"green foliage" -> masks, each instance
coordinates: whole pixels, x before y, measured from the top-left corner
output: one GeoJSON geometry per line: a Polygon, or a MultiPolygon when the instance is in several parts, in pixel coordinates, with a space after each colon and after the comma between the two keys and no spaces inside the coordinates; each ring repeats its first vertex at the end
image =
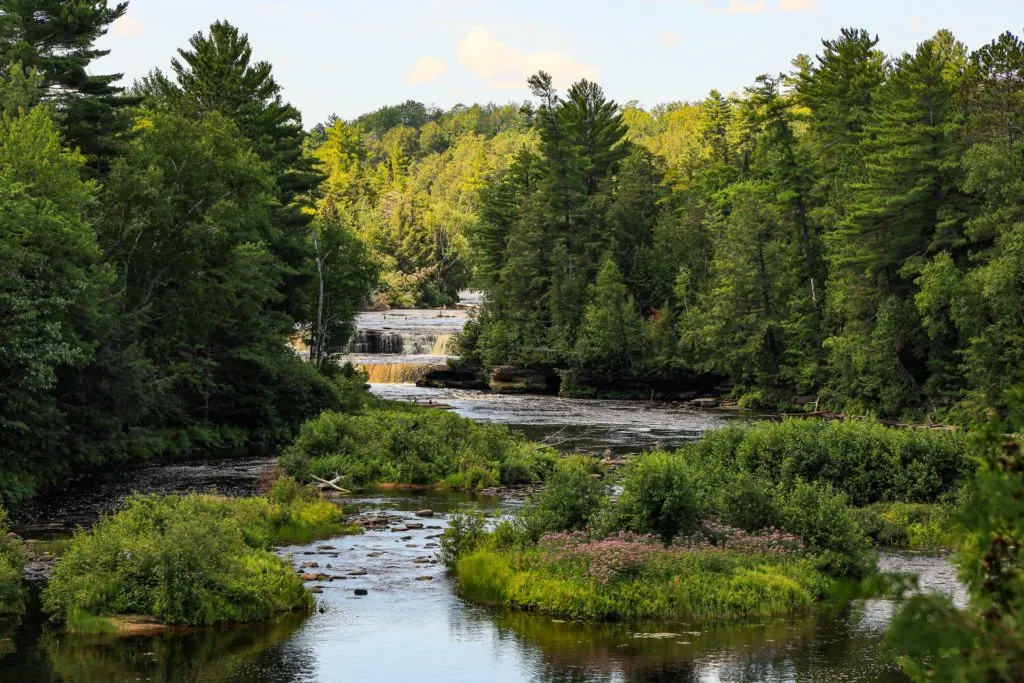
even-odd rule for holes
{"type": "Polygon", "coordinates": [[[641,533],[652,533],[658,535],[665,544],[670,544],[676,536],[690,534],[696,531],[698,524],[709,512],[706,493],[702,488],[699,476],[679,454],[649,453],[632,462],[626,471],[618,511],[625,528],[641,533]]]}
{"type": "Polygon", "coordinates": [[[569,456],[556,462],[553,470],[548,477],[544,489],[532,499],[523,512],[525,530],[529,537],[535,540],[546,532],[573,530],[581,530],[587,527],[599,510],[608,485],[601,476],[600,469],[594,460],[585,456],[569,456]]]}
{"type": "Polygon", "coordinates": [[[890,645],[903,655],[901,665],[914,681],[1016,681],[1024,663],[1024,635],[1019,617],[1024,606],[1024,466],[1019,429],[1024,423],[1024,388],[1018,386],[1005,395],[1003,407],[1009,419],[995,419],[976,429],[976,438],[983,448],[977,472],[966,488],[965,498],[955,521],[960,525],[958,551],[955,556],[960,578],[968,588],[969,605],[963,611],[954,607],[948,598],[933,596],[914,596],[898,611],[890,630],[890,645]]]}
{"type": "Polygon", "coordinates": [[[635,566],[628,576],[605,583],[596,582],[587,571],[587,564],[543,550],[496,551],[482,548],[461,558],[456,566],[461,593],[478,602],[571,618],[620,620],[653,619],[692,623],[788,615],[809,610],[829,581],[803,559],[715,552],[655,553],[635,566]]]}
{"type": "Polygon", "coordinates": [[[961,531],[953,518],[955,510],[949,505],[904,503],[880,503],[863,508],[857,508],[852,511],[855,519],[862,530],[876,544],[882,546],[927,550],[953,548],[961,531]]]}
{"type": "Polygon", "coordinates": [[[69,148],[78,150],[88,159],[90,172],[104,173],[118,148],[115,137],[126,129],[126,120],[117,111],[133,103],[115,83],[122,78],[120,74],[96,74],[92,62],[107,55],[110,51],[96,49],[95,44],[108,30],[110,26],[127,12],[128,2],[110,3],[106,0],[88,0],[73,2],[62,0],[4,0],[0,5],[0,77],[7,76],[6,65],[15,62],[40,73],[48,100],[53,101],[62,113],[62,125],[69,148]]]}
{"type": "Polygon", "coordinates": [[[777,502],[777,495],[773,486],[767,482],[747,473],[741,473],[731,480],[722,494],[721,519],[726,524],[751,532],[778,526],[782,524],[782,515],[777,502]]]}
{"type": "Polygon", "coordinates": [[[198,496],[131,498],[120,512],[103,518],[91,531],[78,531],[69,549],[59,559],[43,597],[45,611],[64,621],[73,630],[95,624],[95,618],[122,615],[150,615],[169,625],[201,625],[262,620],[282,611],[308,608],[313,600],[287,562],[253,543],[252,525],[261,518],[264,525],[274,515],[263,516],[273,505],[264,499],[229,501],[198,496]]]}
{"type": "Polygon", "coordinates": [[[801,536],[815,561],[815,566],[828,575],[839,578],[863,578],[874,569],[874,555],[870,543],[856,522],[848,507],[844,496],[834,491],[830,484],[810,484],[798,479],[784,494],[780,512],[782,527],[801,536]]]}
{"type": "Polygon", "coordinates": [[[550,449],[534,445],[511,434],[504,426],[480,425],[446,411],[426,409],[397,404],[389,404],[379,407],[371,407],[360,413],[326,412],[303,425],[296,440],[282,454],[281,465],[300,479],[311,474],[327,479],[339,473],[348,484],[358,486],[380,483],[435,485],[444,482],[455,488],[476,488],[497,483],[502,473],[516,480],[502,483],[518,483],[527,476],[532,481],[545,478],[555,457],[550,449]]]}
{"type": "Polygon", "coordinates": [[[826,483],[843,493],[853,505],[864,506],[879,502],[932,503],[953,495],[960,484],[970,474],[972,450],[966,437],[957,432],[889,428],[877,423],[856,421],[823,421],[800,419],[788,419],[778,423],[759,423],[749,426],[735,426],[711,432],[698,442],[683,449],[685,454],[699,463],[749,472],[786,487],[797,480],[826,483]]]}
{"type": "Polygon", "coordinates": [[[10,530],[7,521],[7,512],[0,506],[0,616],[12,613],[20,613],[23,609],[23,601],[22,582],[24,563],[24,551],[20,539],[8,536],[10,530]]]}
{"type": "Polygon", "coordinates": [[[438,557],[449,570],[454,570],[460,558],[476,549],[486,537],[487,527],[487,521],[483,514],[478,512],[472,512],[452,515],[447,527],[441,536],[438,557]]]}

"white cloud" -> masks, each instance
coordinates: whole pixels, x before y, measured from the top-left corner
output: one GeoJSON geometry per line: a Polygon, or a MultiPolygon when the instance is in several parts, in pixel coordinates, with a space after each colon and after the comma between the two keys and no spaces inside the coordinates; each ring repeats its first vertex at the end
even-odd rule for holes
{"type": "Polygon", "coordinates": [[[112,25],[115,34],[122,36],[136,36],[142,34],[144,30],[140,20],[130,15],[126,14],[115,21],[112,25]]]}
{"type": "Polygon", "coordinates": [[[411,84],[422,84],[434,82],[444,76],[448,70],[448,64],[442,59],[430,56],[424,56],[418,60],[411,70],[406,75],[407,82],[411,84]]]}
{"type": "Polygon", "coordinates": [[[665,31],[660,34],[661,41],[667,45],[674,45],[678,43],[679,39],[678,35],[674,33],[669,31],[665,31]]]}
{"type": "Polygon", "coordinates": [[[733,14],[751,14],[762,13],[768,10],[767,0],[730,0],[729,4],[725,9],[726,12],[733,14]]]}
{"type": "Polygon", "coordinates": [[[817,0],[780,0],[779,10],[783,12],[814,12],[820,9],[817,0]]]}
{"type": "Polygon", "coordinates": [[[563,53],[555,51],[544,51],[528,52],[508,45],[492,37],[486,28],[478,25],[473,27],[467,36],[460,41],[457,50],[457,57],[460,64],[473,74],[487,82],[490,87],[511,88],[523,88],[528,77],[541,69],[551,74],[557,87],[565,87],[580,79],[599,80],[599,70],[595,67],[584,64],[563,53]]]}

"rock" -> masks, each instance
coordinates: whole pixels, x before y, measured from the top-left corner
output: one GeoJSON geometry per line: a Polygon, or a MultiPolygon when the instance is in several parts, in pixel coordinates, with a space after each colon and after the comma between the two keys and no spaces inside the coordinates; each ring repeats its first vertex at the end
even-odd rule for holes
{"type": "Polygon", "coordinates": [[[492,391],[497,393],[516,394],[551,394],[558,393],[559,383],[559,376],[552,372],[522,368],[514,366],[502,366],[496,368],[491,372],[489,384],[492,391]]]}
{"type": "Polygon", "coordinates": [[[439,544],[435,543],[426,543],[424,547],[427,548],[435,548],[439,547],[439,544]]]}
{"type": "Polygon", "coordinates": [[[380,552],[372,552],[367,554],[368,557],[380,557],[384,555],[384,553],[380,552]]]}
{"type": "Polygon", "coordinates": [[[430,563],[430,559],[428,558],[418,558],[414,560],[413,561],[414,564],[426,564],[430,563]]]}
{"type": "Polygon", "coordinates": [[[323,589],[321,587],[318,586],[310,588],[310,592],[314,594],[319,594],[323,593],[323,589]]]}
{"type": "Polygon", "coordinates": [[[299,577],[305,582],[316,581],[318,578],[318,574],[308,573],[304,573],[299,577]]]}
{"type": "Polygon", "coordinates": [[[326,574],[320,573],[321,574],[317,574],[317,580],[320,581],[328,581],[333,580],[331,576],[326,574]]]}
{"type": "Polygon", "coordinates": [[[365,570],[355,570],[348,572],[349,577],[350,576],[363,576],[367,575],[367,571],[365,570]]]}
{"type": "Polygon", "coordinates": [[[411,544],[406,544],[405,547],[410,548],[417,548],[418,546],[419,545],[415,544],[409,543],[411,544]]]}
{"type": "Polygon", "coordinates": [[[366,589],[358,588],[354,590],[354,594],[357,596],[364,596],[368,595],[368,590],[366,589]]]}
{"type": "Polygon", "coordinates": [[[337,550],[337,548],[333,546],[327,545],[323,545],[325,546],[318,546],[318,550],[323,551],[332,551],[337,550]]]}
{"type": "Polygon", "coordinates": [[[423,527],[425,526],[421,523],[410,523],[406,525],[406,529],[411,530],[417,530],[425,528],[423,527]]]}
{"type": "Polygon", "coordinates": [[[398,539],[401,541],[409,541],[413,539],[413,537],[411,536],[405,536],[398,539]]]}
{"type": "Polygon", "coordinates": [[[390,531],[393,532],[403,532],[408,530],[406,526],[394,526],[396,527],[391,527],[390,531]]]}
{"type": "Polygon", "coordinates": [[[309,561],[311,562],[306,562],[302,564],[303,569],[304,568],[317,568],[319,567],[318,563],[314,561],[309,561]]]}
{"type": "Polygon", "coordinates": [[[415,578],[416,581],[430,581],[434,578],[431,576],[420,576],[415,578]]]}
{"type": "Polygon", "coordinates": [[[429,509],[425,509],[416,512],[415,515],[418,517],[434,517],[434,512],[429,509]]]}
{"type": "Polygon", "coordinates": [[[489,386],[483,374],[476,369],[453,369],[446,365],[430,366],[429,371],[416,382],[416,386],[430,388],[446,388],[470,390],[487,390],[489,386]]]}

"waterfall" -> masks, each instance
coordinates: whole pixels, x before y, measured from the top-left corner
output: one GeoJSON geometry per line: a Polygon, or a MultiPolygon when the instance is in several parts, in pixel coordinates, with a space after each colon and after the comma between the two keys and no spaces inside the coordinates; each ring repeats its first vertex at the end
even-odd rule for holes
{"type": "Polygon", "coordinates": [[[363,329],[357,331],[349,345],[347,354],[356,355],[419,355],[446,356],[450,355],[450,347],[455,335],[448,333],[421,331],[398,331],[363,329]]]}
{"type": "Polygon", "coordinates": [[[361,364],[357,367],[368,374],[368,382],[372,384],[413,384],[424,376],[431,368],[431,364],[410,363],[371,364],[361,364]]]}

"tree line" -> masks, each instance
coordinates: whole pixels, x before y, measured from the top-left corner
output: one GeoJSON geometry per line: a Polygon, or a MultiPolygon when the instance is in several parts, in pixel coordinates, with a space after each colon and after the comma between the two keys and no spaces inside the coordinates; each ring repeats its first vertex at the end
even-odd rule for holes
{"type": "Polygon", "coordinates": [[[194,36],[163,71],[155,71],[126,90],[117,85],[120,75],[91,75],[90,65],[104,54],[94,43],[128,7],[103,1],[1,0],[0,5],[0,443],[0,499],[16,501],[78,469],[110,462],[274,446],[291,438],[300,422],[343,401],[324,353],[315,353],[323,368],[303,362],[286,342],[305,335],[315,351],[344,347],[356,313],[377,281],[377,263],[344,224],[315,210],[324,177],[308,149],[300,113],[284,99],[269,63],[254,61],[247,36],[223,21],[194,36]]]}
{"type": "Polygon", "coordinates": [[[599,85],[581,80],[562,95],[543,71],[529,80],[536,102],[523,108],[538,142],[522,145],[507,168],[494,174],[481,194],[478,219],[469,232],[477,281],[487,293],[485,308],[463,341],[466,359],[490,367],[511,364],[561,373],[563,390],[580,391],[642,379],[655,385],[702,374],[728,385],[752,408],[787,409],[806,402],[854,413],[975,420],[1020,376],[1024,356],[1024,208],[1020,202],[1024,169],[1024,44],[1010,32],[973,51],[944,30],[904,54],[890,58],[877,48],[878,38],[863,30],[845,29],[814,57],[798,55],[788,73],[764,75],[732,97],[715,91],[699,102],[670,104],[648,111],[608,100],[599,85]]]}

